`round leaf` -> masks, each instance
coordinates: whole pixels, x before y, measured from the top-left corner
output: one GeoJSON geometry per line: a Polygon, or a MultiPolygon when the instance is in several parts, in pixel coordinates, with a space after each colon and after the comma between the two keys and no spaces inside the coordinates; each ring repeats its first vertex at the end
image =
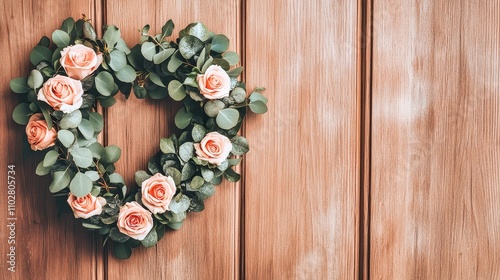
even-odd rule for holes
{"type": "Polygon", "coordinates": [[[57,160],[59,156],[59,154],[58,152],[54,150],[50,150],[50,151],[46,153],[43,162],[43,166],[45,167],[49,167],[56,163],[57,160]]]}
{"type": "Polygon", "coordinates": [[[168,92],[171,98],[176,101],[180,101],[183,100],[186,95],[186,92],[184,86],[180,81],[176,80],[172,80],[168,85],[168,92]]]}
{"type": "Polygon", "coordinates": [[[184,162],[188,162],[194,155],[194,146],[192,142],[186,142],[179,147],[179,156],[184,162]]]}
{"type": "Polygon", "coordinates": [[[228,49],[229,45],[229,40],[226,36],[222,34],[217,34],[219,35],[214,36],[212,40],[212,44],[211,49],[216,52],[219,53],[223,53],[228,49]]]}
{"type": "Polygon", "coordinates": [[[59,130],[58,133],[58,140],[67,148],[69,148],[74,142],[75,138],[73,133],[67,130],[59,130]]]}
{"type": "Polygon", "coordinates": [[[238,123],[239,115],[239,111],[233,108],[227,108],[220,111],[219,112],[216,118],[216,122],[219,127],[223,129],[230,129],[234,127],[238,123]]]}
{"type": "Polygon", "coordinates": [[[225,54],[224,52],[223,58],[232,66],[238,64],[239,60],[240,59],[238,54],[235,52],[226,52],[225,54]]]}
{"type": "Polygon", "coordinates": [[[175,124],[179,129],[183,129],[187,127],[191,122],[193,115],[192,113],[188,112],[187,111],[185,107],[182,107],[176,114],[174,120],[175,124]]]}
{"type": "Polygon", "coordinates": [[[156,46],[154,43],[150,42],[146,42],[142,44],[141,48],[141,52],[145,59],[152,61],[153,59],[153,57],[156,53],[156,46]]]}
{"type": "Polygon", "coordinates": [[[127,65],[127,60],[126,55],[124,52],[114,49],[116,50],[111,51],[110,56],[109,66],[115,71],[118,71],[122,69],[127,65]]]}
{"type": "Polygon", "coordinates": [[[117,88],[114,82],[114,78],[113,77],[109,72],[105,71],[101,71],[95,78],[95,85],[97,90],[101,95],[105,96],[109,96],[113,95],[117,92],[117,88]]]}
{"type": "Polygon", "coordinates": [[[169,206],[170,211],[177,214],[177,213],[181,213],[186,211],[189,208],[190,204],[190,199],[186,195],[182,195],[178,202],[177,199],[172,199],[172,200],[169,206]]]}
{"type": "Polygon", "coordinates": [[[77,166],[83,168],[87,168],[92,165],[93,161],[92,152],[90,149],[86,148],[76,148],[70,152],[73,157],[73,160],[77,166]]]}
{"type": "Polygon", "coordinates": [[[267,112],[267,106],[264,102],[260,100],[256,100],[249,103],[249,107],[251,111],[257,114],[263,114],[267,112]]]}
{"type": "Polygon", "coordinates": [[[247,138],[245,138],[241,136],[234,136],[231,140],[232,146],[232,150],[231,152],[235,155],[242,155],[248,152],[249,150],[249,145],[246,139],[247,138]]]}
{"type": "Polygon", "coordinates": [[[41,46],[37,46],[35,47],[34,47],[30,54],[30,60],[32,64],[36,66],[37,65],[42,61],[46,61],[50,62],[52,57],[52,53],[51,50],[46,47],[41,46]]]}
{"type": "Polygon", "coordinates": [[[103,153],[100,160],[106,163],[114,163],[118,161],[121,155],[121,150],[118,146],[112,145],[111,145],[104,148],[103,153]]]}
{"type": "Polygon", "coordinates": [[[59,123],[60,128],[65,129],[78,127],[82,120],[82,114],[80,110],[76,110],[68,114],[65,114],[64,116],[59,123]]]}
{"type": "Polygon", "coordinates": [[[19,103],[15,108],[12,113],[12,117],[15,122],[22,125],[27,125],[29,121],[30,116],[33,112],[31,111],[28,103],[19,103]]]}
{"type": "Polygon", "coordinates": [[[52,181],[49,187],[50,192],[55,193],[60,191],[66,187],[67,187],[70,182],[71,179],[67,169],[64,171],[58,171],[54,172],[52,177],[52,181]]]}
{"type": "Polygon", "coordinates": [[[175,51],[177,49],[171,48],[166,48],[168,49],[164,49],[157,53],[153,55],[152,59],[155,64],[160,64],[170,57],[175,51]]]}
{"type": "Polygon", "coordinates": [[[31,88],[35,89],[41,87],[44,81],[43,77],[40,71],[33,69],[30,73],[30,74],[27,81],[27,85],[31,88]]]}
{"type": "Polygon", "coordinates": [[[19,78],[12,79],[10,82],[10,87],[13,92],[18,93],[26,93],[30,91],[32,89],[28,86],[27,82],[27,78],[23,77],[17,77],[19,78]]]}
{"type": "Polygon", "coordinates": [[[204,45],[204,43],[199,39],[193,36],[188,35],[182,38],[179,43],[179,51],[181,54],[185,59],[189,59],[193,57],[196,54],[203,49],[204,45]]]}
{"type": "Polygon", "coordinates": [[[94,128],[92,124],[89,120],[83,118],[78,126],[78,129],[85,139],[89,140],[93,138],[94,136],[94,128]]]}
{"type": "Polygon", "coordinates": [[[55,30],[52,34],[52,41],[59,47],[65,47],[69,45],[70,43],[70,38],[69,34],[61,30],[55,30]]]}
{"type": "Polygon", "coordinates": [[[97,112],[91,112],[89,116],[89,120],[93,127],[93,130],[96,132],[100,132],[103,128],[104,125],[103,116],[97,112]]]}
{"type": "Polygon", "coordinates": [[[125,66],[125,67],[115,73],[117,78],[121,81],[126,83],[130,83],[134,81],[136,78],[136,74],[135,70],[132,66],[128,65],[125,66]]]}
{"type": "Polygon", "coordinates": [[[206,135],[207,131],[205,127],[201,125],[197,124],[195,124],[192,130],[191,135],[193,139],[193,141],[197,142],[201,142],[205,135],[206,135]]]}
{"type": "Polygon", "coordinates": [[[85,196],[91,192],[93,184],[92,185],[92,180],[86,175],[84,173],[78,172],[71,181],[70,186],[69,184],[70,192],[77,197],[81,197],[85,196]]]}

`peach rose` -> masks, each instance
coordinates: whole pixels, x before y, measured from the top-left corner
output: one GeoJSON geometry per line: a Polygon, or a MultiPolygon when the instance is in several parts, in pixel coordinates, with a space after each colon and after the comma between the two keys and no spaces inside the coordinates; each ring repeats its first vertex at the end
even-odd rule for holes
{"type": "Polygon", "coordinates": [[[203,96],[208,99],[220,99],[229,96],[230,86],[230,79],[228,75],[224,69],[217,65],[210,65],[204,74],[198,74],[197,79],[199,85],[200,91],[203,96]]]}
{"type": "Polygon", "coordinates": [[[26,127],[26,132],[29,144],[31,145],[31,149],[36,150],[42,150],[48,147],[54,146],[57,138],[57,131],[53,126],[51,130],[48,129],[48,126],[42,114],[43,113],[38,113],[31,116],[28,123],[26,127]]]}
{"type": "Polygon", "coordinates": [[[120,212],[118,217],[117,226],[120,232],[129,236],[137,240],[143,240],[151,230],[153,227],[153,220],[151,212],[145,209],[139,204],[135,201],[131,202],[127,202],[124,206],[120,207],[120,212]]]}
{"type": "Polygon", "coordinates": [[[69,77],[74,79],[81,80],[94,72],[101,64],[103,59],[102,54],[96,54],[92,48],[79,44],[75,45],[66,47],[61,51],[61,55],[60,62],[65,71],[69,77]]]}
{"type": "Polygon", "coordinates": [[[200,143],[195,143],[194,145],[198,159],[207,161],[212,164],[221,165],[222,162],[226,160],[228,156],[232,149],[232,144],[230,140],[225,136],[217,132],[211,132],[207,133],[200,143]]]}
{"type": "Polygon", "coordinates": [[[77,197],[70,193],[67,201],[69,205],[73,211],[75,218],[81,218],[86,219],[92,216],[99,215],[101,214],[103,205],[106,205],[106,200],[102,197],[96,197],[89,194],[85,196],[81,197],[77,197]]]}
{"type": "Polygon", "coordinates": [[[82,96],[84,92],[80,81],[72,79],[68,77],[60,75],[55,76],[46,81],[38,93],[38,100],[44,101],[51,106],[54,110],[59,110],[65,113],[70,113],[80,108],[83,101],[82,96]]]}
{"type": "Polygon", "coordinates": [[[157,173],[143,182],[141,187],[142,197],[142,203],[154,214],[162,213],[169,210],[169,205],[176,191],[176,186],[173,178],[169,176],[165,176],[159,173],[157,173]]]}

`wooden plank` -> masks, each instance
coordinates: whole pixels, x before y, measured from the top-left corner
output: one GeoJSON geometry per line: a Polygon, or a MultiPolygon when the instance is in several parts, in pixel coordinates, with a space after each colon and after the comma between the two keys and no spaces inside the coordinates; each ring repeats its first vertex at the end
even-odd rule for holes
{"type": "Polygon", "coordinates": [[[81,227],[80,222],[69,216],[58,218],[54,199],[48,190],[49,178],[35,176],[35,167],[43,157],[35,156],[23,159],[23,142],[24,127],[14,123],[10,117],[12,111],[19,101],[17,96],[9,90],[9,82],[11,78],[28,75],[30,70],[29,53],[43,35],[50,36],[53,30],[60,27],[61,22],[68,17],[79,18],[83,12],[90,18],[95,18],[95,11],[100,8],[93,0],[51,1],[50,4],[42,1],[25,1],[5,0],[0,7],[0,35],[2,42],[0,49],[1,72],[3,77],[0,81],[0,111],[3,117],[0,126],[2,132],[0,158],[0,176],[1,188],[0,203],[2,210],[0,214],[1,227],[0,234],[1,246],[0,279],[52,279],[65,276],[74,279],[103,279],[102,247],[99,238],[81,227]],[[7,237],[11,234],[6,225],[12,220],[6,220],[9,216],[7,209],[7,165],[15,165],[16,198],[15,203],[15,249],[16,265],[14,274],[8,270],[7,255],[10,251],[7,237]]]}
{"type": "Polygon", "coordinates": [[[409,2],[395,1],[374,1],[373,46],[373,71],[371,217],[371,237],[370,274],[372,279],[500,279],[500,221],[497,216],[500,211],[500,67],[500,4],[495,1],[472,2],[468,1],[424,1],[409,2]]]}
{"type": "MultiPolygon", "coordinates": [[[[134,250],[131,260],[121,261],[109,255],[107,276],[113,279],[117,274],[124,279],[226,279],[237,278],[239,247],[239,185],[226,183],[218,188],[215,196],[207,200],[205,212],[189,214],[181,231],[169,231],[155,248],[134,250]]],[[[125,0],[108,0],[106,8],[106,19],[108,24],[116,24],[120,28],[125,39],[131,47],[140,40],[137,31],[147,23],[151,24],[151,31],[160,31],[163,24],[171,18],[176,26],[174,36],[190,22],[201,21],[215,32],[227,34],[231,41],[231,50],[239,50],[237,35],[239,5],[237,1],[155,1],[148,2],[125,0]]],[[[175,113],[179,107],[166,100],[158,102],[141,100],[131,97],[126,103],[123,97],[107,113],[107,143],[119,145],[122,149],[122,157],[117,165],[117,169],[132,187],[134,171],[145,168],[147,160],[159,149],[159,138],[168,136],[175,131],[173,121],[175,113]]]]}
{"type": "Polygon", "coordinates": [[[357,279],[359,212],[359,101],[357,45],[358,33],[358,5],[355,1],[275,1],[256,0],[246,2],[246,36],[245,41],[247,87],[267,86],[266,94],[269,98],[269,114],[250,117],[246,125],[247,136],[252,148],[246,159],[244,191],[245,263],[244,275],[246,279],[357,279]]]}

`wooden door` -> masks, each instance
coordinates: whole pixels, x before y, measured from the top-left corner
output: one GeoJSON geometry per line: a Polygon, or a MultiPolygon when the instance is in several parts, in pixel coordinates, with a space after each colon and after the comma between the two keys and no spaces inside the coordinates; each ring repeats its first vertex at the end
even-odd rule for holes
{"type": "MultiPolygon", "coordinates": [[[[500,7],[497,2],[439,1],[424,0],[413,3],[398,1],[265,1],[217,0],[213,1],[131,0],[20,1],[6,0],[0,7],[1,60],[2,78],[0,84],[2,120],[0,190],[1,219],[0,242],[0,279],[384,279],[500,279],[500,150],[500,7]],[[117,24],[128,44],[133,46],[139,39],[138,30],[147,23],[156,31],[170,18],[175,22],[177,32],[190,22],[201,21],[218,33],[225,33],[231,41],[231,49],[240,53],[245,70],[243,77],[249,87],[265,86],[269,104],[268,114],[249,116],[241,131],[252,145],[241,168],[243,176],[239,183],[224,183],[206,203],[205,212],[191,213],[180,231],[171,231],[153,248],[135,250],[131,260],[118,260],[102,246],[100,238],[84,229],[72,217],[58,217],[47,179],[33,174],[40,156],[23,158],[21,138],[24,129],[12,121],[10,115],[18,99],[9,89],[9,79],[28,74],[29,68],[28,54],[41,36],[50,34],[68,16],[79,17],[84,12],[97,27],[106,24],[117,24]],[[16,272],[8,271],[9,238],[7,204],[8,166],[15,166],[16,197],[15,204],[16,272]]],[[[131,187],[135,170],[143,169],[148,158],[158,150],[158,140],[174,131],[173,119],[177,106],[169,101],[138,100],[133,97],[125,102],[124,98],[105,112],[104,142],[122,147],[122,156],[117,168],[131,187]]]]}

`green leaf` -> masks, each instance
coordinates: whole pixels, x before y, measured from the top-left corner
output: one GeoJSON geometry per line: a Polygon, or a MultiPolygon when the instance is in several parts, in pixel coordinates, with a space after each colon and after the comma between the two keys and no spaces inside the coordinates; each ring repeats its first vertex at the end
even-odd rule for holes
{"type": "Polygon", "coordinates": [[[104,148],[101,160],[102,161],[106,163],[114,163],[118,161],[121,155],[121,150],[118,146],[112,145],[111,145],[104,148]]]}
{"type": "Polygon", "coordinates": [[[102,98],[98,99],[101,106],[105,108],[111,107],[113,105],[117,102],[115,98],[112,96],[108,96],[110,97],[102,98]]]}
{"type": "Polygon", "coordinates": [[[125,83],[129,83],[133,82],[136,78],[136,74],[135,70],[132,66],[128,65],[125,66],[125,67],[115,73],[117,78],[121,81],[125,83]]]}
{"type": "Polygon", "coordinates": [[[124,52],[114,49],[116,50],[111,51],[110,56],[110,60],[108,64],[114,71],[118,71],[122,69],[127,65],[127,60],[126,55],[124,52]]]}
{"type": "Polygon", "coordinates": [[[194,142],[201,142],[207,132],[207,130],[204,126],[197,124],[196,123],[193,127],[191,134],[192,137],[194,142]]]}
{"type": "MultiPolygon", "coordinates": [[[[95,30],[89,21],[85,21],[83,24],[83,33],[84,37],[89,39],[93,41],[96,41],[96,37],[97,37],[95,30]]],[[[112,45],[109,43],[108,41],[108,45],[112,45]]],[[[78,21],[76,24],[78,25],[78,21]]]]}
{"type": "Polygon", "coordinates": [[[52,177],[52,181],[49,187],[50,192],[55,193],[60,191],[66,187],[67,187],[70,182],[71,179],[67,169],[64,171],[57,171],[53,173],[52,177]]]}
{"type": "Polygon", "coordinates": [[[162,37],[167,37],[171,36],[174,28],[174,24],[172,20],[170,20],[172,19],[168,20],[162,28],[162,37]]]}
{"type": "Polygon", "coordinates": [[[83,118],[78,126],[78,129],[85,139],[89,140],[93,138],[94,138],[94,129],[92,123],[88,120],[83,118]]]}
{"type": "Polygon", "coordinates": [[[58,152],[54,150],[50,150],[50,151],[46,153],[43,162],[43,166],[45,167],[49,167],[56,163],[57,160],[59,156],[59,154],[58,152]]]}
{"type": "Polygon", "coordinates": [[[48,129],[52,129],[53,124],[51,115],[51,111],[52,109],[47,103],[43,102],[38,102],[37,104],[39,107],[43,115],[48,127],[48,129]]]}
{"type": "Polygon", "coordinates": [[[188,34],[193,36],[197,38],[202,41],[205,41],[209,39],[210,37],[210,32],[206,26],[202,23],[201,22],[197,22],[191,24],[186,27],[188,34]]]}
{"type": "Polygon", "coordinates": [[[185,59],[189,59],[193,57],[196,54],[203,49],[204,45],[204,44],[201,40],[196,37],[189,35],[187,35],[180,40],[179,45],[179,51],[181,54],[185,59]]]}
{"type": "Polygon", "coordinates": [[[202,73],[205,73],[209,66],[211,66],[213,61],[213,57],[209,56],[209,57],[205,62],[201,70],[202,73]]]}
{"type": "Polygon", "coordinates": [[[151,177],[146,171],[140,170],[136,172],[135,173],[134,178],[137,185],[140,186],[141,186],[143,182],[151,177]]]}
{"type": "Polygon", "coordinates": [[[117,50],[119,50],[123,52],[127,55],[131,52],[126,43],[123,39],[124,38],[119,38],[116,44],[114,49],[117,50]]]}
{"type": "Polygon", "coordinates": [[[50,40],[47,36],[43,36],[40,40],[38,44],[36,45],[45,47],[49,48],[50,46],[50,40]]]}
{"type": "Polygon", "coordinates": [[[235,155],[242,155],[248,152],[249,150],[249,145],[246,138],[236,135],[238,136],[234,136],[231,140],[232,146],[232,150],[231,152],[235,155]]]}
{"type": "Polygon", "coordinates": [[[193,163],[189,162],[183,166],[181,174],[181,181],[184,181],[189,179],[194,175],[196,171],[196,167],[193,163]]]}
{"type": "Polygon", "coordinates": [[[147,90],[142,86],[138,85],[134,83],[133,87],[133,91],[135,95],[138,99],[142,99],[147,97],[147,90]]]}
{"type": "Polygon", "coordinates": [[[92,185],[92,180],[86,175],[84,173],[78,172],[71,181],[69,188],[70,188],[70,192],[77,197],[81,197],[85,196],[91,192],[93,184],[92,185]]]}
{"type": "Polygon", "coordinates": [[[43,84],[44,80],[42,75],[41,72],[35,69],[33,69],[30,73],[30,74],[27,81],[27,85],[31,88],[35,89],[40,88],[43,84]]]}
{"type": "Polygon", "coordinates": [[[117,227],[112,227],[109,233],[109,236],[113,241],[121,243],[128,241],[130,238],[128,235],[121,233],[117,227]]]}
{"type": "Polygon", "coordinates": [[[171,212],[175,213],[177,213],[175,214],[184,212],[189,209],[190,203],[190,199],[186,195],[182,195],[178,202],[177,199],[172,199],[171,203],[169,204],[169,208],[171,212]]]}
{"type": "Polygon", "coordinates": [[[237,182],[239,181],[241,176],[237,172],[230,168],[229,168],[224,172],[224,176],[228,181],[233,182],[237,182]]]}
{"type": "Polygon", "coordinates": [[[160,77],[156,74],[152,72],[150,73],[149,74],[149,79],[155,84],[159,86],[164,88],[166,87],[164,83],[162,81],[160,77]]]}
{"type": "Polygon", "coordinates": [[[107,43],[108,47],[109,47],[113,48],[114,46],[118,41],[121,37],[121,33],[117,27],[113,25],[109,25],[111,26],[107,26],[106,30],[103,36],[103,40],[107,43]]]}
{"type": "Polygon", "coordinates": [[[220,111],[219,112],[216,118],[216,122],[219,127],[223,129],[230,129],[234,127],[238,123],[239,115],[239,111],[233,108],[227,108],[220,111]]]}
{"type": "Polygon", "coordinates": [[[145,59],[152,61],[153,59],[153,57],[156,53],[156,46],[154,43],[150,42],[146,42],[142,44],[141,48],[141,52],[145,59]]]}
{"type": "Polygon", "coordinates": [[[232,97],[236,103],[241,103],[245,101],[246,97],[246,92],[243,88],[239,87],[235,87],[231,92],[230,97],[232,97]]]}
{"type": "Polygon", "coordinates": [[[193,189],[198,189],[204,185],[205,181],[202,177],[198,176],[196,176],[191,180],[190,187],[193,189]]]}
{"type": "Polygon", "coordinates": [[[184,86],[180,81],[176,80],[172,80],[168,85],[168,92],[171,98],[176,101],[180,101],[184,99],[186,95],[186,92],[184,86]]]}
{"type": "Polygon", "coordinates": [[[89,151],[90,150],[91,150],[93,159],[94,158],[99,159],[101,158],[101,154],[104,152],[104,148],[101,143],[95,142],[88,146],[89,151]]]}
{"type": "Polygon", "coordinates": [[[202,176],[205,181],[209,182],[213,179],[214,175],[214,172],[211,170],[207,168],[202,168],[201,171],[202,176]]]}
{"type": "Polygon", "coordinates": [[[158,238],[156,230],[153,228],[146,236],[141,242],[144,247],[150,247],[154,246],[158,242],[158,238]]]}
{"type": "Polygon", "coordinates": [[[76,110],[68,114],[65,114],[61,120],[60,119],[59,125],[61,129],[65,129],[74,128],[78,127],[82,120],[82,114],[80,110],[76,110]]]}
{"type": "Polygon", "coordinates": [[[182,56],[180,52],[178,51],[176,51],[170,60],[167,67],[169,72],[174,73],[182,64],[182,56]]]}
{"type": "Polygon", "coordinates": [[[166,48],[168,49],[164,49],[157,53],[153,55],[152,59],[155,64],[160,64],[170,57],[176,50],[177,49],[171,48],[166,48]]]}
{"type": "Polygon", "coordinates": [[[251,111],[257,114],[263,114],[267,112],[268,110],[267,105],[263,102],[261,100],[257,100],[249,103],[249,107],[251,111]]]}
{"type": "Polygon", "coordinates": [[[197,67],[198,69],[202,69],[204,63],[206,58],[206,54],[207,48],[206,46],[201,52],[197,60],[197,67]]]}
{"type": "Polygon", "coordinates": [[[47,167],[43,166],[43,161],[38,164],[35,172],[38,176],[42,176],[46,175],[50,173],[51,169],[52,166],[47,167]]]}
{"type": "Polygon", "coordinates": [[[71,34],[72,33],[75,26],[75,20],[73,18],[69,17],[70,18],[65,19],[62,24],[61,29],[63,31],[67,33],[67,34],[71,34]]]}
{"type": "Polygon", "coordinates": [[[231,52],[228,52],[224,53],[223,58],[232,66],[238,64],[239,60],[240,59],[238,54],[235,52],[229,51],[231,52]]]}
{"type": "Polygon", "coordinates": [[[156,86],[155,88],[151,87],[148,93],[151,98],[154,99],[162,99],[168,96],[168,92],[166,88],[156,86]]]}
{"type": "Polygon", "coordinates": [[[184,162],[188,162],[194,155],[194,146],[192,142],[186,142],[179,147],[179,156],[184,162]]]}
{"type": "Polygon", "coordinates": [[[86,171],[85,174],[87,176],[93,181],[96,181],[100,179],[100,177],[98,172],[93,170],[88,170],[90,171],[86,171]]]}
{"type": "Polygon", "coordinates": [[[187,111],[185,107],[182,107],[176,114],[174,120],[176,127],[180,129],[185,129],[190,124],[193,117],[193,114],[187,111]]]}
{"type": "Polygon", "coordinates": [[[173,167],[167,167],[164,171],[166,175],[168,175],[172,177],[176,185],[179,185],[181,181],[182,177],[182,173],[177,169],[173,167]]]}
{"type": "Polygon", "coordinates": [[[125,185],[125,183],[124,179],[120,174],[116,173],[113,173],[109,175],[109,179],[110,183],[115,184],[121,184],[125,185]]]}
{"type": "Polygon", "coordinates": [[[256,91],[255,91],[249,96],[249,100],[250,102],[261,101],[266,104],[268,103],[268,99],[263,95],[260,93],[256,91]]]}
{"type": "Polygon", "coordinates": [[[12,117],[15,122],[22,125],[27,125],[29,121],[29,119],[32,113],[32,111],[31,111],[28,103],[19,103],[14,109],[12,113],[12,117]]]}
{"type": "Polygon", "coordinates": [[[63,147],[69,148],[74,142],[75,138],[73,133],[67,130],[62,129],[58,131],[58,140],[65,146],[63,147]]]}
{"type": "Polygon", "coordinates": [[[168,153],[176,154],[176,151],[174,143],[171,139],[167,138],[162,138],[160,141],[160,150],[165,154],[170,154],[168,153]]]}
{"type": "Polygon", "coordinates": [[[229,40],[226,36],[222,34],[217,34],[219,35],[214,36],[212,40],[212,44],[211,48],[213,52],[214,51],[218,53],[223,53],[228,49],[229,45],[229,40]]]}
{"type": "Polygon", "coordinates": [[[212,100],[205,103],[204,108],[205,113],[210,117],[216,117],[223,108],[224,110],[225,104],[220,100],[212,100]]]}
{"type": "Polygon", "coordinates": [[[22,93],[27,93],[32,89],[28,86],[27,82],[27,78],[25,77],[17,77],[19,78],[12,79],[10,82],[10,86],[11,90],[15,93],[24,94],[22,93]]]}
{"type": "Polygon", "coordinates": [[[237,78],[242,72],[243,71],[243,67],[240,66],[240,67],[235,68],[228,71],[227,72],[228,76],[233,78],[237,78]]]}
{"type": "Polygon", "coordinates": [[[92,152],[90,149],[86,148],[77,148],[73,150],[69,153],[73,156],[73,160],[77,166],[83,168],[87,168],[92,165],[93,161],[92,152]]]}
{"type": "Polygon", "coordinates": [[[46,47],[41,46],[37,46],[35,47],[34,47],[30,54],[30,59],[31,63],[35,66],[38,65],[41,61],[45,61],[50,62],[52,57],[52,53],[51,50],[46,47]]]}
{"type": "Polygon", "coordinates": [[[94,230],[97,229],[101,229],[102,227],[102,226],[90,223],[82,222],[82,226],[88,229],[94,230]]]}
{"type": "Polygon", "coordinates": [[[93,112],[89,114],[89,120],[93,127],[94,132],[98,132],[102,131],[104,124],[103,116],[97,112],[93,112]]]}
{"type": "Polygon", "coordinates": [[[117,243],[115,242],[113,246],[113,252],[115,257],[119,259],[127,259],[131,257],[132,251],[131,247],[128,244],[124,243],[117,243]]]}
{"type": "Polygon", "coordinates": [[[69,45],[70,43],[70,38],[69,34],[61,30],[55,30],[52,34],[52,41],[59,47],[65,47],[69,45]]]}

